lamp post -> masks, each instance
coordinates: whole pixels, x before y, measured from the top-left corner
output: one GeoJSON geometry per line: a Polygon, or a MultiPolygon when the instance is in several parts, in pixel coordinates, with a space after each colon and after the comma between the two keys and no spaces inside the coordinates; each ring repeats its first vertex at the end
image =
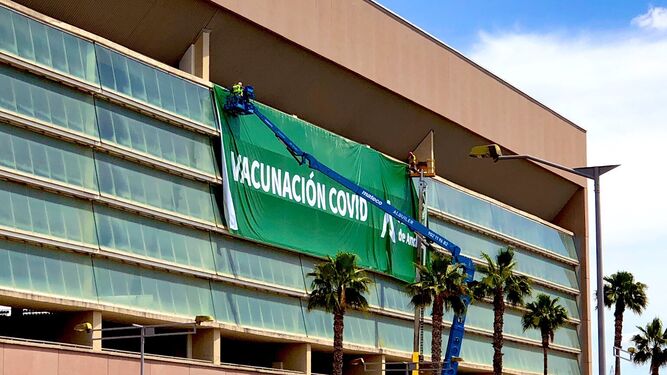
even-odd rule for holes
{"type": "Polygon", "coordinates": [[[602,257],[601,223],[600,202],[600,176],[616,168],[621,165],[610,165],[587,167],[570,168],[548,161],[528,155],[502,155],[500,147],[496,144],[481,146],[476,146],[471,149],[469,156],[477,158],[491,158],[495,161],[504,160],[512,160],[517,159],[528,160],[590,179],[594,180],[596,244],[597,282],[597,289],[596,293],[597,301],[598,329],[598,355],[599,371],[600,375],[605,375],[606,365],[606,359],[604,324],[603,268],[602,257]]]}
{"type": "Polygon", "coordinates": [[[132,326],[94,329],[93,330],[91,322],[86,322],[78,324],[73,329],[78,332],[85,332],[91,334],[94,332],[115,332],[134,331],[139,330],[139,334],[133,334],[105,337],[93,337],[92,340],[111,340],[140,338],[140,375],[144,375],[145,338],[150,337],[175,336],[178,335],[189,335],[196,334],[198,326],[205,322],[213,321],[213,317],[202,315],[195,317],[195,322],[191,323],[172,323],[143,326],[145,325],[133,324],[132,326]],[[157,333],[155,332],[156,328],[189,328],[188,331],[157,333]]]}

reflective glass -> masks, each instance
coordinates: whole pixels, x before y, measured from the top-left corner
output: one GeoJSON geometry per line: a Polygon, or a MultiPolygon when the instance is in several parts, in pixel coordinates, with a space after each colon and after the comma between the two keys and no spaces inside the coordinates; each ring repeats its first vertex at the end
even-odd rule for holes
{"type": "Polygon", "coordinates": [[[145,64],[104,47],[96,44],[95,48],[102,87],[122,94],[202,124],[215,129],[212,97],[209,89],[145,64]]]}
{"type": "Polygon", "coordinates": [[[50,138],[0,122],[0,165],[9,168],[30,174],[96,191],[97,187],[92,149],[50,138]]]}
{"type": "Polygon", "coordinates": [[[0,6],[0,51],[17,56],[29,61],[40,64],[71,76],[96,84],[98,83],[96,69],[94,48],[92,43],[65,32],[32,19],[7,8],[0,6]]]}
{"type": "Polygon", "coordinates": [[[0,186],[0,202],[4,202],[0,206],[0,225],[50,236],[67,240],[91,244],[97,244],[91,203],[26,187],[15,183],[3,182],[0,186]]]}
{"type": "Polygon", "coordinates": [[[298,254],[284,252],[250,242],[222,236],[214,235],[214,239],[216,267],[219,273],[268,283],[305,291],[304,279],[302,275],[300,258],[298,254]]]}
{"type": "Polygon", "coordinates": [[[206,136],[167,124],[147,116],[126,109],[102,100],[96,100],[96,106],[100,136],[103,141],[115,144],[174,163],[212,175],[216,174],[215,162],[210,138],[206,136]]]}
{"type": "Polygon", "coordinates": [[[92,96],[83,93],[59,84],[13,68],[0,64],[0,89],[0,108],[21,115],[73,131],[86,134],[97,138],[97,127],[95,121],[95,113],[92,96]]]}
{"type": "Polygon", "coordinates": [[[183,316],[192,319],[198,315],[204,315],[215,316],[209,282],[198,278],[184,276],[151,270],[127,264],[116,263],[110,260],[94,258],[93,262],[99,301],[105,303],[136,309],[183,316]]]}
{"type": "Polygon", "coordinates": [[[103,154],[96,153],[100,192],[128,200],[210,222],[215,223],[216,219],[214,209],[217,210],[217,205],[213,205],[212,195],[208,184],[194,181],[158,171],[103,154]]]}
{"type": "MultiPolygon", "coordinates": [[[[493,258],[497,254],[499,250],[508,246],[502,242],[472,231],[467,230],[434,217],[429,217],[429,228],[461,247],[463,253],[477,258],[482,260],[481,253],[485,252],[493,258]]],[[[572,266],[570,266],[545,258],[522,249],[515,249],[515,258],[517,262],[517,270],[533,276],[572,288],[578,289],[578,285],[577,276],[572,266]]]]}
{"type": "Polygon", "coordinates": [[[306,330],[299,298],[269,294],[215,282],[213,286],[213,295],[216,311],[228,311],[226,304],[230,304],[233,321],[242,326],[301,335],[305,336],[306,330]]]}
{"type": "MultiPolygon", "coordinates": [[[[353,344],[376,347],[377,343],[377,331],[375,321],[371,315],[354,311],[350,311],[345,315],[344,322],[344,335],[345,341],[353,344]]],[[[313,337],[333,340],[333,314],[320,310],[314,310],[308,311],[304,303],[304,312],[308,336],[313,337]]]]}
{"type": "MultiPolygon", "coordinates": [[[[477,303],[469,306],[466,318],[466,326],[478,328],[493,331],[493,326],[494,314],[491,305],[483,303],[477,303]]],[[[541,341],[540,333],[536,330],[531,330],[523,331],[521,323],[522,313],[507,307],[504,316],[504,332],[511,335],[541,341]]],[[[559,345],[580,349],[577,330],[571,326],[565,326],[556,331],[554,342],[559,345]]],[[[452,321],[453,315],[451,314],[446,314],[445,321],[452,321]]]]}
{"type": "Polygon", "coordinates": [[[389,278],[377,275],[375,278],[375,286],[377,290],[379,302],[379,307],[386,309],[412,313],[414,312],[414,308],[410,303],[410,296],[405,291],[405,285],[407,284],[389,278]]]}
{"type": "Polygon", "coordinates": [[[380,348],[384,348],[406,352],[411,352],[413,348],[413,332],[414,326],[413,322],[380,316],[376,316],[378,327],[378,336],[379,340],[378,345],[380,348]]]}
{"type": "MultiPolygon", "coordinates": [[[[524,345],[505,340],[503,348],[503,364],[506,369],[539,373],[543,372],[542,348],[524,345]]],[[[464,338],[461,352],[461,356],[467,364],[492,365],[493,354],[492,339],[487,337],[467,333],[464,338]]],[[[549,370],[549,374],[566,375],[576,375],[580,374],[578,361],[575,355],[569,355],[551,350],[548,352],[549,370]]],[[[431,337],[430,330],[425,335],[425,352],[430,353],[430,344],[431,337]]],[[[447,344],[448,336],[448,331],[446,328],[443,333],[443,351],[447,344]]]]}
{"type": "Polygon", "coordinates": [[[33,293],[39,293],[68,298],[87,300],[97,302],[92,265],[90,256],[75,254],[58,250],[52,250],[15,242],[1,240],[0,245],[0,285],[7,288],[24,290],[33,293]]]}
{"type": "Polygon", "coordinates": [[[548,226],[466,193],[431,178],[428,185],[427,198],[427,204],[434,209],[447,213],[456,217],[545,249],[550,250],[561,255],[576,259],[577,255],[573,237],[548,226]]]}
{"type": "Polygon", "coordinates": [[[95,204],[94,208],[100,246],[162,260],[180,265],[208,270],[215,271],[213,256],[209,234],[207,232],[199,231],[150,219],[95,204]]]}

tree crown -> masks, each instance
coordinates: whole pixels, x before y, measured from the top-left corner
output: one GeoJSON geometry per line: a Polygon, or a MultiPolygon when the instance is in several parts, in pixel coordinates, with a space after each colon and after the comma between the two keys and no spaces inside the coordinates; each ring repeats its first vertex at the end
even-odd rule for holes
{"type": "Polygon", "coordinates": [[[525,305],[528,311],[522,316],[522,326],[524,331],[528,329],[539,329],[542,334],[547,336],[550,342],[553,342],[555,330],[564,325],[567,319],[567,313],[564,307],[558,303],[559,298],[553,298],[544,294],[538,294],[535,300],[525,305]]]}
{"type": "Polygon", "coordinates": [[[660,367],[667,364],[667,334],[667,330],[663,330],[663,324],[659,318],[655,318],[644,327],[637,327],[641,332],[632,336],[631,340],[635,346],[628,349],[631,354],[631,360],[637,364],[644,364],[650,361],[652,367],[660,367]]]}
{"type": "Polygon", "coordinates": [[[316,265],[314,270],[307,275],[313,278],[308,303],[308,309],[321,308],[329,312],[336,312],[343,311],[348,307],[364,310],[369,306],[364,294],[368,292],[372,281],[357,264],[357,256],[352,253],[343,251],[336,254],[334,258],[328,256],[326,260],[316,265]]]}
{"type": "Polygon", "coordinates": [[[464,297],[471,294],[466,281],[466,275],[464,267],[460,264],[453,264],[449,258],[438,252],[433,252],[431,256],[431,261],[429,266],[416,265],[419,275],[419,281],[412,283],[407,286],[407,290],[411,296],[411,302],[414,306],[425,307],[431,304],[435,298],[440,298],[446,311],[452,310],[457,314],[461,314],[465,312],[466,308],[464,297]]]}
{"type": "Polygon", "coordinates": [[[634,277],[630,272],[620,271],[608,276],[604,276],[604,284],[603,293],[605,306],[609,308],[614,307],[616,313],[622,313],[628,309],[639,315],[646,307],[648,302],[646,293],[647,285],[639,282],[635,282],[634,277]]]}
{"type": "Polygon", "coordinates": [[[494,295],[496,291],[501,290],[506,300],[513,305],[523,305],[525,297],[531,294],[532,291],[529,280],[526,276],[513,274],[517,264],[514,258],[514,251],[511,247],[507,247],[500,250],[495,257],[495,260],[485,253],[481,253],[487,264],[478,268],[479,271],[485,274],[481,281],[477,282],[474,287],[474,293],[476,297],[482,298],[494,295]]]}

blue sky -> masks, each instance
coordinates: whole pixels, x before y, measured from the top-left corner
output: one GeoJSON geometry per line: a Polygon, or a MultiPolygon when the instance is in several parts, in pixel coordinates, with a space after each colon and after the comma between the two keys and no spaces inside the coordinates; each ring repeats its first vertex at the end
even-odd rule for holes
{"type": "Polygon", "coordinates": [[[541,1],[518,0],[378,0],[381,4],[460,51],[465,52],[476,42],[478,32],[483,31],[490,33],[511,31],[518,32],[557,32],[586,30],[593,31],[601,31],[621,29],[627,26],[629,20],[647,10],[649,6],[662,7],[667,6],[667,1],[602,0],[584,1],[545,0],[541,1]]]}
{"type": "MultiPolygon", "coordinates": [[[[487,69],[587,130],[588,165],[618,164],[622,166],[602,177],[602,206],[604,275],[623,270],[632,272],[638,280],[648,284],[649,307],[641,317],[626,312],[622,344],[627,348],[629,336],[637,332],[636,325],[644,325],[658,315],[667,325],[667,278],[664,266],[667,262],[667,201],[665,193],[667,178],[663,145],[667,144],[667,1],[512,1],[378,0],[385,6],[464,54],[487,69]]],[[[613,341],[613,315],[606,311],[606,345],[610,354],[613,341]]],[[[622,374],[648,374],[648,366],[639,367],[623,361],[622,374]]],[[[593,328],[594,374],[597,370],[597,322],[594,315],[593,328]]],[[[590,228],[589,258],[594,260],[594,233],[590,228]]],[[[593,195],[589,195],[589,223],[593,223],[593,195]]],[[[612,355],[607,355],[607,374],[613,362],[612,355]]],[[[595,280],[595,266],[591,264],[591,280],[595,280]]]]}

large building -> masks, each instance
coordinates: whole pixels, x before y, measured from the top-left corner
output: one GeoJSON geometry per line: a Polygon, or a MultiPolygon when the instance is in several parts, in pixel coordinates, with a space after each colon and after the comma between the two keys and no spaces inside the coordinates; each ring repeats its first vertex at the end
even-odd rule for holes
{"type": "MultiPolygon", "coordinates": [[[[297,227],[285,229],[270,206],[263,217],[244,201],[244,194],[233,196],[237,215],[253,216],[253,230],[242,231],[230,223],[228,190],[240,165],[226,147],[224,129],[237,129],[214,104],[213,84],[229,87],[238,80],[252,84],[270,117],[333,139],[388,165],[405,169],[401,162],[433,129],[433,150],[438,176],[428,179],[427,207],[430,227],[453,242],[481,265],[481,252],[493,254],[506,245],[516,248],[519,273],[531,279],[535,291],[558,297],[569,313],[568,324],[557,332],[549,357],[553,374],[591,374],[589,283],[585,180],[524,160],[495,163],[468,158],[470,146],[492,143],[501,144],[505,153],[531,155],[573,167],[586,165],[586,132],[582,129],[371,0],[145,0],[101,1],[79,0],[0,0],[0,304],[12,310],[0,319],[0,374],[138,374],[138,339],[98,340],[119,335],[113,331],[76,332],[73,327],[85,321],[97,329],[164,323],[187,323],[202,315],[213,317],[192,335],[146,338],[146,374],[330,373],[332,320],[328,313],[307,310],[308,274],[323,255],[341,250],[332,245],[350,234],[306,216],[297,227]],[[312,235],[293,246],[297,233],[312,235]],[[280,229],[267,237],[265,230],[273,225],[280,229]]],[[[414,255],[397,254],[384,233],[376,248],[355,249],[369,254],[364,262],[375,282],[369,294],[369,312],[348,314],[345,323],[346,360],[358,358],[399,370],[412,354],[414,313],[404,289],[414,255]]],[[[460,372],[490,373],[493,314],[489,301],[478,301],[468,311],[460,372]]],[[[508,374],[543,373],[539,333],[520,329],[521,307],[510,307],[505,316],[505,369],[508,374]]],[[[360,182],[382,169],[373,163],[357,174],[360,182]]],[[[335,161],[341,150],[333,148],[312,150],[335,161]]],[[[426,318],[424,353],[429,356],[430,319],[426,318]]],[[[348,364],[345,371],[361,375],[365,368],[348,364]]],[[[245,134],[245,143],[267,135],[245,134]]],[[[276,140],[274,154],[286,151],[276,140]]]]}

